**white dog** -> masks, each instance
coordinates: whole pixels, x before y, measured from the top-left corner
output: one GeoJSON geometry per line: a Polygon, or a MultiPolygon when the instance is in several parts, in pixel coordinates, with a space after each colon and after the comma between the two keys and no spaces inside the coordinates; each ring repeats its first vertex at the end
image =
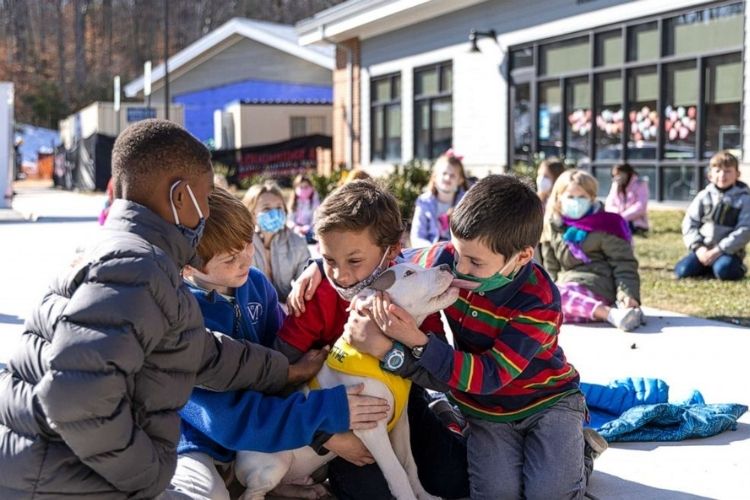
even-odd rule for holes
{"type": "MultiPolygon", "coordinates": [[[[379,369],[378,360],[371,356],[358,353],[340,338],[317,376],[317,384],[322,388],[365,383],[363,394],[386,399],[391,410],[387,418],[372,429],[354,432],[368,449],[383,472],[392,493],[397,499],[432,499],[420,483],[410,445],[410,433],[406,403],[411,382],[379,369]],[[379,372],[377,378],[369,377],[375,371],[379,372]]],[[[413,264],[398,264],[385,271],[372,285],[357,296],[360,308],[371,303],[376,290],[387,291],[393,302],[408,311],[419,324],[430,314],[446,308],[458,299],[458,288],[451,287],[454,277],[447,266],[425,269],[413,264]]],[[[279,484],[309,484],[310,474],[335,457],[332,452],[320,457],[310,446],[295,450],[276,453],[241,452],[237,454],[236,469],[237,478],[248,488],[242,499],[261,499],[279,484]]]]}

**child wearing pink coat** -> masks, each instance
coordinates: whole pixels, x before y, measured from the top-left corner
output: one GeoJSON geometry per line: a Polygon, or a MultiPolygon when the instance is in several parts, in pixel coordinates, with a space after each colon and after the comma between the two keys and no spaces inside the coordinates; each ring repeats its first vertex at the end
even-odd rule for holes
{"type": "Polygon", "coordinates": [[[640,180],[633,167],[628,164],[622,164],[614,167],[612,171],[612,186],[605,203],[605,211],[617,213],[627,221],[633,234],[642,234],[650,230],[647,216],[647,207],[649,195],[647,181],[640,180]]]}

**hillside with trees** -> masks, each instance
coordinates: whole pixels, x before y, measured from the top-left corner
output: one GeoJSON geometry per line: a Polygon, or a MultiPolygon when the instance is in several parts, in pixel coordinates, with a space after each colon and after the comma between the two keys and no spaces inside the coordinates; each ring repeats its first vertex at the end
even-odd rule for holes
{"type": "Polygon", "coordinates": [[[172,55],[233,17],[245,17],[268,21],[292,24],[343,0],[0,0],[0,81],[13,81],[16,89],[16,121],[56,129],[60,119],[95,100],[113,100],[112,76],[120,74],[123,84],[140,75],[145,61],[152,59],[154,66],[163,61],[165,50],[165,12],[168,18],[168,53],[172,55]]]}

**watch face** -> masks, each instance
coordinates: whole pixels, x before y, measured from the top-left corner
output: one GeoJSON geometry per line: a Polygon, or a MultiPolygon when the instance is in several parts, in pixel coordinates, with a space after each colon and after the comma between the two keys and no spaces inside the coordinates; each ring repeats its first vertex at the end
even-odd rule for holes
{"type": "Polygon", "coordinates": [[[404,353],[399,350],[393,350],[389,352],[387,357],[385,361],[386,368],[389,370],[395,370],[399,368],[403,365],[404,361],[404,353]]]}

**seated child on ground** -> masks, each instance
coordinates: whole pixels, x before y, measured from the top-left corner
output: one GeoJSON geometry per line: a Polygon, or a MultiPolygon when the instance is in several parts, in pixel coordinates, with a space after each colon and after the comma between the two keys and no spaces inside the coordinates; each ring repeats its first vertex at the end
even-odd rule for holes
{"type": "MultiPolygon", "coordinates": [[[[221,393],[195,388],[188,403],[180,412],[182,419],[177,468],[171,487],[194,498],[229,499],[229,493],[217,468],[229,469],[237,451],[247,450],[269,452],[298,448],[312,443],[314,434],[319,431],[335,433],[368,425],[379,417],[385,417],[387,405],[381,399],[357,395],[361,387],[347,389],[342,387],[313,391],[306,397],[300,391],[287,396],[269,396],[257,391],[242,391],[221,393]]],[[[274,289],[261,272],[252,267],[254,223],[252,215],[238,199],[223,189],[217,188],[209,197],[210,217],[198,250],[203,266],[187,266],[184,272],[189,288],[201,307],[206,327],[243,341],[271,346],[284,319],[274,289]]],[[[258,360],[268,395],[278,391],[287,383],[287,376],[272,365],[265,366],[258,360]]],[[[319,369],[328,351],[312,349],[302,359],[319,369]]],[[[236,470],[237,477],[243,482],[243,470],[236,470]]],[[[290,369],[296,372],[300,367],[291,364],[290,369]]]]}
{"type": "Polygon", "coordinates": [[[302,174],[298,174],[293,181],[293,192],[289,207],[289,221],[294,233],[306,239],[309,244],[315,243],[312,224],[315,210],[319,206],[320,202],[318,194],[314,187],[310,178],[302,174]]]}
{"type": "Polygon", "coordinates": [[[305,238],[295,233],[286,225],[287,216],[283,193],[274,181],[267,181],[261,184],[256,184],[250,187],[243,198],[243,203],[254,216],[257,221],[253,242],[254,247],[253,264],[272,282],[281,303],[285,303],[291,288],[292,281],[298,277],[307,264],[310,254],[305,238]]]}
{"type": "MultiPolygon", "coordinates": [[[[315,218],[315,235],[319,242],[325,276],[300,315],[288,317],[279,333],[277,347],[293,361],[309,350],[333,344],[341,335],[349,314],[348,310],[351,299],[370,284],[388,267],[399,253],[403,228],[401,216],[396,199],[373,182],[360,180],[345,184],[329,195],[317,210],[315,218]]],[[[462,437],[448,430],[429,408],[424,390],[413,384],[408,404],[412,449],[424,488],[432,494],[452,498],[468,496],[465,449],[462,437]]],[[[330,482],[337,498],[391,499],[391,495],[382,473],[356,436],[347,433],[319,437],[320,447],[335,452],[340,457],[329,464],[330,482]]],[[[438,314],[424,321],[438,335],[442,327],[438,314]]]]}
{"type": "Polygon", "coordinates": [[[544,231],[548,234],[542,241],[542,257],[544,266],[556,282],[560,291],[565,322],[607,321],[616,327],[628,331],[638,328],[642,321],[640,306],[640,281],[638,271],[638,263],[633,253],[632,238],[627,222],[618,214],[605,212],[600,202],[596,201],[598,185],[596,179],[585,171],[577,170],[567,170],[556,181],[547,209],[544,231]]]}
{"type": "Polygon", "coordinates": [[[682,226],[683,240],[690,253],[678,262],[674,269],[677,278],[700,276],[712,276],[722,280],[738,280],[743,278],[747,270],[743,262],[746,246],[750,240],[750,188],[743,182],[739,180],[739,161],[727,151],[722,151],[713,156],[710,161],[708,176],[710,184],[696,195],[685,215],[682,226]]]}
{"type": "Polygon", "coordinates": [[[197,262],[196,249],[209,211],[208,197],[214,186],[209,151],[183,128],[165,120],[143,120],[130,126],[117,137],[112,154],[114,200],[103,228],[89,244],[76,265],[55,280],[26,325],[17,350],[0,376],[0,498],[171,498],[166,490],[175,468],[180,411],[195,385],[218,391],[247,388],[265,389],[258,376],[261,369],[279,374],[279,386],[288,378],[288,360],[274,351],[206,331],[198,304],[183,284],[180,271],[185,264],[197,262]]]}

